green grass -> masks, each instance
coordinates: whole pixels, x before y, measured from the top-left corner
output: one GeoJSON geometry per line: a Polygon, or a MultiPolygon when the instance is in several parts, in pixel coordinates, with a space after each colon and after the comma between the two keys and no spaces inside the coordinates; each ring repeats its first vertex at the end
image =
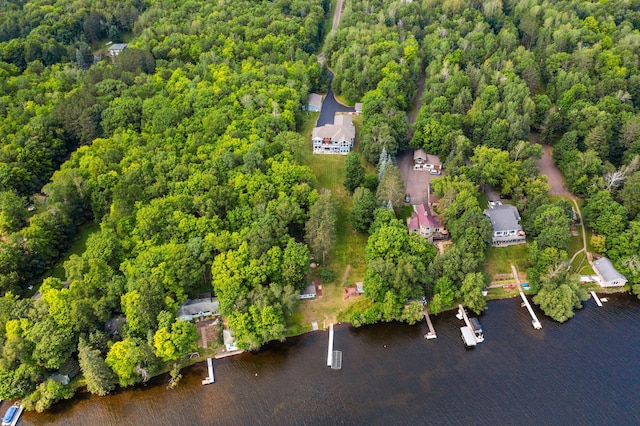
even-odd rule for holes
{"type": "Polygon", "coordinates": [[[45,274],[44,278],[53,277],[58,278],[62,280],[66,279],[64,267],[64,263],[73,255],[82,255],[86,248],[86,243],[90,235],[100,230],[100,224],[97,222],[90,222],[80,226],[80,232],[69,249],[62,258],[58,262],[55,267],[45,274]]]}
{"type": "Polygon", "coordinates": [[[486,272],[492,275],[497,274],[508,274],[512,273],[511,266],[514,263],[520,272],[524,272],[530,265],[529,261],[528,244],[519,244],[505,247],[490,247],[487,259],[485,269],[486,272]]]}

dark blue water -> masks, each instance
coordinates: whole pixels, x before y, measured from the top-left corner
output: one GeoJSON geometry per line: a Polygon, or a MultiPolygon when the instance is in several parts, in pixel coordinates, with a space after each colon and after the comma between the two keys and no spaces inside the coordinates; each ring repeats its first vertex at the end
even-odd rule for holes
{"type": "Polygon", "coordinates": [[[517,299],[490,302],[488,311],[481,318],[486,341],[472,350],[464,349],[458,329],[462,324],[451,311],[433,320],[439,338],[425,341],[426,325],[382,324],[359,329],[344,324],[336,328],[334,349],[343,351],[343,367],[339,372],[326,367],[327,332],[316,332],[271,345],[261,351],[215,361],[216,383],[206,387],[199,383],[207,373],[204,363],[184,371],[185,377],[177,390],[165,390],[166,377],[159,378],[150,386],[125,391],[103,398],[85,395],[63,403],[47,414],[26,413],[21,424],[152,425],[403,425],[407,424],[495,425],[640,424],[640,302],[632,296],[613,297],[599,309],[592,300],[585,301],[585,308],[566,324],[557,324],[542,318],[543,330],[534,330],[527,312],[517,299]]]}

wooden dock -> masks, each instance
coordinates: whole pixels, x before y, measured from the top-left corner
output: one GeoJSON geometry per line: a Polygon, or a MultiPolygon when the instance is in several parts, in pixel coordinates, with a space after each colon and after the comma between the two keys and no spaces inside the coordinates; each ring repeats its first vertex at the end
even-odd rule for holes
{"type": "Polygon", "coordinates": [[[516,267],[513,265],[511,265],[512,271],[521,297],[523,301],[522,306],[526,307],[528,311],[532,318],[532,326],[536,329],[541,329],[542,326],[537,317],[524,293],[523,289],[521,285],[516,267]]]}
{"type": "Polygon", "coordinates": [[[592,291],[590,292],[598,307],[602,307],[603,306],[599,298],[595,292],[596,291],[592,291]]]}
{"type": "Polygon", "coordinates": [[[327,362],[327,366],[331,367],[333,363],[333,345],[334,335],[333,324],[332,322],[329,326],[329,334],[328,351],[327,362]]]}
{"type": "Polygon", "coordinates": [[[433,339],[437,338],[437,336],[429,315],[428,309],[425,305],[424,309],[424,313],[425,319],[429,329],[429,332],[423,336],[427,339],[433,339]]]}
{"type": "Polygon", "coordinates": [[[208,373],[208,377],[201,381],[203,385],[207,385],[210,384],[215,383],[215,379],[212,361],[212,358],[207,358],[208,373]]]}

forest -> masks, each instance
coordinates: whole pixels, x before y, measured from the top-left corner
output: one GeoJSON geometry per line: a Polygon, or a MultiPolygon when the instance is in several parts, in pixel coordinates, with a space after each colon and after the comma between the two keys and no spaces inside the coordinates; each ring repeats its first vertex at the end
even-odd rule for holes
{"type": "Polygon", "coordinates": [[[551,145],[569,190],[580,199],[592,251],[608,256],[640,295],[640,69],[640,1],[474,0],[346,0],[340,27],[331,35],[325,34],[332,2],[325,0],[182,2],[80,0],[75,2],[8,0],[0,11],[0,288],[0,399],[21,399],[27,408],[42,411],[58,400],[71,397],[82,384],[92,393],[105,395],[118,386],[130,386],[169,368],[174,379],[196,343],[195,324],[176,320],[178,306],[198,293],[213,291],[241,349],[254,349],[286,334],[287,320],[296,312],[311,260],[331,255],[331,234],[311,232],[332,224],[333,201],[300,156],[310,143],[301,131],[307,93],[326,90],[324,70],[316,59],[322,48],[335,75],[333,90],[347,102],[363,101],[363,120],[357,153],[347,156],[347,189],[353,193],[352,227],[368,236],[364,289],[371,303],[351,313],[352,325],[395,320],[414,322],[421,316],[420,297],[428,297],[433,314],[459,301],[478,313],[487,307],[481,291],[490,278],[483,272],[491,238],[491,224],[482,213],[480,187],[489,186],[510,197],[521,213],[523,226],[530,240],[528,277],[542,310],[557,321],[568,320],[585,296],[577,276],[567,271],[572,206],[549,196],[549,184],[534,164],[543,151],[532,139],[551,145]],[[454,243],[442,254],[423,239],[408,235],[400,214],[404,187],[394,159],[403,150],[420,147],[441,157],[448,175],[433,181],[433,189],[442,199],[437,209],[454,243]],[[64,263],[65,279],[44,276],[66,252],[83,224],[99,223],[99,230],[89,236],[84,252],[64,263]],[[65,386],[51,377],[54,373],[81,370],[81,378],[65,386]],[[105,41],[128,42],[129,47],[114,59],[105,52],[105,41]],[[105,332],[105,324],[115,318],[127,318],[119,335],[105,332]],[[423,77],[424,87],[414,124],[408,118],[423,77]],[[362,166],[376,167],[376,179],[365,176],[362,166]]]}

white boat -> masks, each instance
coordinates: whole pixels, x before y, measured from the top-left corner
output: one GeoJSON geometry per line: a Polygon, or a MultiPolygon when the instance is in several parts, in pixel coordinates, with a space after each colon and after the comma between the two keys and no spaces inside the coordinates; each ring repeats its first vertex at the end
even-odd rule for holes
{"type": "Polygon", "coordinates": [[[2,426],[15,426],[23,410],[23,407],[17,404],[12,405],[14,406],[9,407],[5,413],[2,419],[2,426]]]}
{"type": "Polygon", "coordinates": [[[484,340],[482,329],[480,324],[477,318],[474,317],[469,319],[471,326],[472,330],[474,333],[477,342],[483,342],[484,340]]]}

